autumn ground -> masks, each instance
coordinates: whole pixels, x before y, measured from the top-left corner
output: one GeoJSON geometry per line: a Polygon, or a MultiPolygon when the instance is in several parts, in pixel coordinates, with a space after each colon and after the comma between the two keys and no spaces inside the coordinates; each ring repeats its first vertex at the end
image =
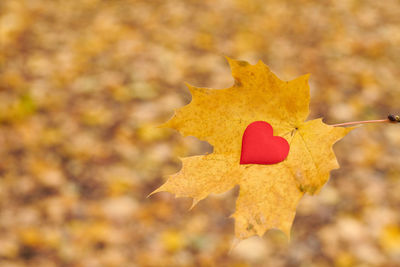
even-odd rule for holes
{"type": "Polygon", "coordinates": [[[233,221],[227,217],[233,213],[237,189],[202,201],[191,212],[189,199],[176,199],[168,193],[160,193],[148,199],[147,195],[165,181],[163,176],[180,169],[179,156],[202,154],[211,150],[210,146],[191,137],[184,138],[172,130],[153,128],[173,115],[173,109],[188,103],[191,98],[183,83],[216,88],[229,87],[233,82],[224,55],[254,63],[261,59],[281,78],[289,80],[306,73],[311,73],[310,83],[312,96],[310,118],[323,117],[325,122],[332,123],[385,117],[389,113],[400,113],[400,5],[398,1],[288,1],[113,1],[85,0],[79,1],[1,0],[0,8],[0,266],[344,266],[400,266],[400,127],[396,125],[371,125],[358,128],[334,147],[342,168],[333,172],[330,181],[317,197],[307,197],[300,202],[292,231],[292,240],[289,245],[280,231],[271,231],[262,238],[249,238],[228,254],[233,237],[233,221]]]}

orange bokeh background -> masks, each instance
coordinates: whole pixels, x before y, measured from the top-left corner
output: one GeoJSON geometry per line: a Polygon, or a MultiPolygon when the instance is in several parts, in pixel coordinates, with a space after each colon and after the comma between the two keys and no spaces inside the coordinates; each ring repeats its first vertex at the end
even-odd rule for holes
{"type": "Polygon", "coordinates": [[[173,114],[173,110],[190,102],[190,95],[183,82],[199,86],[217,88],[230,87],[233,81],[224,55],[254,63],[261,59],[282,79],[289,80],[306,73],[311,73],[311,118],[323,117],[326,123],[385,118],[388,113],[400,113],[400,3],[394,0],[302,1],[277,0],[263,1],[189,1],[83,0],[79,1],[43,0],[1,0],[0,8],[0,266],[324,266],[400,266],[400,125],[369,125],[358,128],[334,146],[341,169],[332,172],[331,179],[318,196],[307,196],[300,202],[289,243],[280,231],[270,231],[262,238],[254,237],[242,242],[229,253],[233,236],[233,221],[228,216],[233,213],[238,189],[203,200],[190,212],[190,199],[176,199],[166,192],[146,198],[149,193],[163,183],[165,175],[179,171],[179,157],[206,153],[213,148],[193,137],[183,137],[173,130],[154,128],[173,114]]]}

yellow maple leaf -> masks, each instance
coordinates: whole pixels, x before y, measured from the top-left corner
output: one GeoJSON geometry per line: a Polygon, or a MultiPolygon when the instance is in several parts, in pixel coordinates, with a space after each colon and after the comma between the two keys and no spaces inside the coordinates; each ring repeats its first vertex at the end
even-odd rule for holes
{"type": "Polygon", "coordinates": [[[185,136],[192,135],[209,142],[214,148],[212,154],[182,158],[182,169],[177,173],[169,176],[167,182],[153,192],[168,191],[179,197],[192,197],[194,205],[212,193],[222,193],[239,184],[240,192],[236,203],[235,220],[235,234],[237,238],[244,239],[254,235],[262,236],[268,229],[277,228],[283,231],[288,238],[298,203],[304,193],[315,194],[328,181],[330,171],[339,167],[331,145],[346,135],[352,128],[333,127],[323,123],[321,119],[305,121],[309,113],[309,95],[308,74],[290,81],[282,81],[261,61],[254,65],[228,58],[235,82],[232,87],[225,89],[198,88],[188,84],[193,99],[188,105],[176,110],[174,116],[162,126],[176,129],[185,136]],[[240,164],[242,137],[247,126],[254,121],[266,121],[273,127],[275,136],[280,136],[286,139],[290,145],[290,150],[286,159],[280,163],[267,165],[251,164],[240,164]]]}

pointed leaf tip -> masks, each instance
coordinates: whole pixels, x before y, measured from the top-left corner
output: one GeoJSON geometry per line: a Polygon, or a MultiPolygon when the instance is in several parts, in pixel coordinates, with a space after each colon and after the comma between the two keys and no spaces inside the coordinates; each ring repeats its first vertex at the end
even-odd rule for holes
{"type": "Polygon", "coordinates": [[[176,129],[174,125],[174,121],[177,115],[177,109],[174,109],[174,114],[165,122],[157,126],[159,128],[167,128],[176,129]]]}
{"type": "Polygon", "coordinates": [[[150,198],[153,194],[163,191],[159,189],[163,186],[160,187],[158,188],[149,194],[148,194],[146,198],[150,198]]]}
{"type": "Polygon", "coordinates": [[[238,238],[234,237],[234,239],[232,241],[231,246],[229,250],[228,254],[231,254],[233,251],[239,244],[242,240],[238,238]]]}
{"type": "Polygon", "coordinates": [[[190,208],[189,209],[190,212],[201,200],[202,199],[193,198],[192,204],[190,208]]]}
{"type": "Polygon", "coordinates": [[[187,84],[187,86],[192,96],[192,100],[193,102],[193,97],[198,93],[202,91],[201,88],[200,88],[187,84]]]}
{"type": "Polygon", "coordinates": [[[225,58],[226,58],[232,70],[240,67],[244,67],[250,65],[247,61],[233,59],[226,56],[225,58]]]}
{"type": "Polygon", "coordinates": [[[292,80],[292,81],[296,81],[303,80],[306,82],[308,82],[311,74],[310,73],[306,73],[306,74],[300,76],[292,80]]]}

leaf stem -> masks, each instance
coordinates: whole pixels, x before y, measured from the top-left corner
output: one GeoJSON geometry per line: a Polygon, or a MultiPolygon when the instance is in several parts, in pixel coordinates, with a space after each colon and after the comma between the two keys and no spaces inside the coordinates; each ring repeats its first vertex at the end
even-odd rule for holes
{"type": "Polygon", "coordinates": [[[387,118],[387,119],[374,120],[358,121],[342,123],[332,125],[330,125],[334,127],[347,126],[360,124],[375,123],[383,123],[387,122],[392,123],[400,123],[400,116],[398,115],[389,114],[387,118]]]}
{"type": "Polygon", "coordinates": [[[391,121],[388,119],[381,119],[379,120],[374,120],[358,121],[342,123],[330,125],[331,126],[335,127],[348,126],[356,125],[360,124],[377,123],[383,123],[388,122],[393,123],[393,121],[391,121]]]}

